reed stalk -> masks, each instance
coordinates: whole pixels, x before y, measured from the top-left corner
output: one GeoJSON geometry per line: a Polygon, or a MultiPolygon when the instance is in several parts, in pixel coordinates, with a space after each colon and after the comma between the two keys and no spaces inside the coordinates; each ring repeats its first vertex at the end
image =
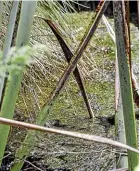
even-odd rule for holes
{"type": "MultiPolygon", "coordinates": [[[[123,111],[124,121],[125,128],[126,142],[129,145],[135,148],[137,148],[137,136],[136,131],[135,116],[133,100],[132,86],[131,79],[130,69],[129,65],[129,61],[126,50],[126,46],[125,35],[126,35],[125,31],[124,27],[125,28],[124,24],[125,24],[124,18],[123,16],[125,15],[122,7],[122,1],[115,1],[113,2],[114,14],[115,32],[116,36],[117,54],[118,58],[119,75],[120,81],[121,95],[123,111]]],[[[131,171],[135,170],[134,169],[138,164],[138,155],[128,150],[128,162],[129,170],[131,171]]]]}
{"type": "MultiPolygon", "coordinates": [[[[9,73],[8,80],[5,91],[2,105],[1,110],[0,116],[6,118],[12,119],[14,114],[14,111],[18,95],[20,88],[21,83],[23,74],[23,70],[21,70],[17,74],[12,71],[9,73]]],[[[37,6],[37,1],[23,1],[22,4],[21,8],[21,12],[18,30],[17,34],[16,45],[19,49],[22,46],[27,45],[29,42],[32,25],[33,21],[33,17],[35,12],[36,4],[37,6]]],[[[0,145],[0,159],[2,159],[4,154],[5,147],[7,142],[8,134],[9,134],[10,126],[0,125],[0,140],[1,138],[0,145]]],[[[22,63],[19,63],[19,65],[22,65],[22,63]]],[[[23,68],[25,67],[24,65],[23,68]]],[[[1,160],[0,162],[1,164],[1,160]]]]}

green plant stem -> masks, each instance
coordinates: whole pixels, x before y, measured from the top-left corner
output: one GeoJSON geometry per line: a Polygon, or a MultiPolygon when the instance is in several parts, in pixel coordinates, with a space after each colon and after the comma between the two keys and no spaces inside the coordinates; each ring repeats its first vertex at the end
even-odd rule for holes
{"type": "MultiPolygon", "coordinates": [[[[0,116],[12,119],[13,117],[15,106],[19,91],[23,73],[23,71],[22,71],[17,74],[13,74],[11,71],[9,74],[8,81],[5,92],[1,110],[0,116]]],[[[19,24],[17,36],[16,45],[18,48],[29,43],[30,36],[32,24],[33,22],[33,18],[37,2],[38,1],[23,1],[22,4],[21,10],[21,14],[19,24]]],[[[0,159],[2,159],[4,154],[5,147],[6,145],[10,127],[8,126],[6,126],[0,125],[0,140],[1,138],[0,145],[0,159]]],[[[0,162],[1,164],[1,160],[0,162]]]]}
{"type": "MultiPolygon", "coordinates": [[[[124,122],[123,111],[121,98],[119,98],[118,109],[115,115],[115,125],[116,133],[117,141],[122,143],[126,144],[125,128],[124,122]]],[[[117,168],[128,168],[128,157],[126,153],[126,155],[122,154],[123,155],[119,154],[117,157],[117,168]]]]}
{"type": "MultiPolygon", "coordinates": [[[[115,69],[115,113],[116,111],[115,116],[115,128],[117,140],[118,142],[122,142],[122,143],[126,144],[125,127],[124,122],[123,109],[121,96],[120,91],[120,83],[119,74],[118,63],[117,56],[117,52],[116,50],[116,54],[115,69]]],[[[116,154],[116,167],[119,168],[128,168],[128,156],[123,154],[122,155],[120,154],[116,154]]]]}
{"type": "MultiPolygon", "coordinates": [[[[18,92],[19,94],[20,85],[22,77],[21,73],[18,74],[20,75],[13,75],[11,72],[9,78],[7,85],[5,94],[4,99],[2,105],[0,116],[3,117],[11,119],[13,118],[14,110],[17,98],[18,92]]],[[[10,128],[9,126],[0,125],[0,140],[1,138],[0,145],[0,159],[2,159],[7,141],[8,136],[10,128]]],[[[0,162],[1,164],[1,160],[0,162]]]]}
{"type": "MultiPolygon", "coordinates": [[[[15,24],[16,18],[18,7],[19,1],[14,1],[13,4],[10,15],[10,17],[7,30],[6,35],[4,46],[2,60],[4,66],[7,62],[7,57],[9,56],[7,56],[11,46],[12,38],[15,24]]],[[[2,76],[4,77],[0,77],[0,103],[2,103],[1,98],[2,100],[2,93],[4,85],[5,75],[2,76]]]]}
{"type": "MultiPolygon", "coordinates": [[[[124,15],[122,7],[122,2],[120,1],[115,1],[113,2],[114,12],[115,32],[116,36],[117,52],[118,56],[119,74],[120,80],[121,94],[123,109],[124,120],[125,128],[126,140],[127,144],[135,148],[137,148],[137,137],[136,132],[135,117],[133,99],[132,88],[130,71],[129,64],[127,56],[125,49],[126,45],[125,44],[125,35],[126,35],[124,31],[124,19],[123,17],[124,15]]],[[[128,158],[129,170],[131,171],[135,170],[134,169],[138,164],[138,155],[128,150],[128,158]]]]}

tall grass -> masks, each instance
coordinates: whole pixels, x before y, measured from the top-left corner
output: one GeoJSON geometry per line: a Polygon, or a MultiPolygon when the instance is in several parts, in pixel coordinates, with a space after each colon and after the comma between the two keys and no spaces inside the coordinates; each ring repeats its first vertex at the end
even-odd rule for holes
{"type": "MultiPolygon", "coordinates": [[[[7,63],[8,53],[10,49],[13,35],[14,28],[15,24],[16,18],[18,7],[19,1],[14,1],[12,7],[10,16],[7,30],[5,40],[3,51],[3,55],[1,60],[2,60],[4,66],[7,63]]],[[[4,85],[5,75],[1,76],[3,77],[0,77],[0,103],[2,103],[1,98],[2,100],[2,93],[4,85]]]]}
{"type": "MultiPolygon", "coordinates": [[[[50,97],[49,101],[45,103],[41,111],[40,111],[36,120],[36,124],[43,125],[46,121],[47,115],[50,111],[51,107],[55,102],[56,97],[57,98],[60,91],[63,88],[66,81],[69,77],[71,72],[76,68],[76,65],[88,43],[96,29],[101,17],[105,10],[109,2],[105,2],[106,6],[101,13],[99,12],[95,19],[95,23],[91,26],[94,26],[89,31],[88,35],[86,35],[81,43],[79,48],[74,56],[70,62],[69,66],[66,68],[65,72],[59,82],[54,91],[50,97]]],[[[19,90],[23,74],[23,70],[25,67],[26,63],[23,63],[20,57],[17,62],[13,61],[11,62],[16,66],[22,66],[22,69],[15,73],[14,69],[10,71],[3,100],[0,116],[7,118],[12,119],[19,90]]],[[[32,2],[23,1],[22,4],[21,12],[18,30],[16,42],[16,46],[19,48],[22,46],[27,45],[29,42],[32,24],[33,22],[33,17],[36,7],[36,1],[32,2]]],[[[23,143],[17,151],[16,151],[14,163],[10,171],[17,171],[21,169],[26,158],[29,154],[34,144],[34,138],[37,134],[35,131],[29,130],[23,143]]],[[[127,102],[133,103],[132,97],[131,84],[131,80],[129,80],[130,75],[128,67],[124,57],[124,62],[120,63],[126,67],[125,73],[125,78],[130,84],[127,85],[127,90],[130,91],[130,94],[123,92],[122,86],[124,83],[124,78],[120,75],[121,85],[121,92],[123,104],[123,112],[127,112],[125,105],[127,106],[124,101],[125,97],[123,96],[128,96],[127,102]]],[[[3,141],[0,142],[0,158],[2,158],[4,153],[10,126],[6,126],[0,125],[0,138],[3,138],[3,141]]],[[[25,128],[29,128],[35,130],[49,131],[49,129],[41,127],[36,125],[29,125],[25,123],[19,123],[25,128]]],[[[118,42],[125,38],[119,33],[122,28],[120,27],[118,31],[116,27],[117,46],[118,52],[118,58],[122,55],[120,52],[122,52],[119,48],[118,42]],[[119,38],[119,34],[121,35],[119,38]]],[[[57,130],[50,129],[53,132],[71,136],[84,138],[78,133],[72,135],[72,132],[68,132],[57,130]]],[[[136,166],[136,162],[132,167],[132,155],[133,153],[129,151],[129,161],[131,164],[129,164],[129,168],[136,166]]],[[[57,11],[58,5],[56,5],[55,8],[57,12],[55,16],[57,18],[59,13],[57,11]]],[[[122,67],[119,62],[119,66],[120,73],[122,73],[122,67]]],[[[124,117],[126,118],[125,122],[129,122],[130,117],[124,117]]],[[[108,142],[108,139],[102,139],[102,142],[108,142]]],[[[133,112],[133,104],[129,109],[133,112]]],[[[133,155],[135,161],[136,160],[137,154],[133,155]]],[[[128,137],[128,142],[133,146],[128,137]]],[[[123,56],[126,56],[125,52],[123,51],[123,56]]],[[[52,9],[47,8],[49,12],[52,9]]],[[[123,50],[126,48],[121,46],[123,50]]],[[[117,61],[120,62],[120,57],[117,61]]],[[[83,136],[88,137],[87,134],[83,136]]],[[[89,138],[96,138],[93,136],[89,138]]],[[[44,2],[48,5],[47,1],[44,2]]],[[[136,138],[133,142],[136,142],[136,138]]],[[[117,16],[115,21],[118,19],[117,16]]],[[[17,123],[15,123],[15,121],[13,125],[17,123]]],[[[134,133],[133,131],[132,129],[132,133],[134,133]]],[[[111,142],[115,143],[114,141],[111,142]]],[[[120,113],[121,114],[122,110],[120,113]]],[[[131,125],[134,126],[136,125],[131,125]]],[[[129,149],[131,148],[126,148],[129,149]]]]}
{"type": "MultiPolygon", "coordinates": [[[[69,77],[71,72],[73,72],[84,50],[89,42],[97,27],[101,18],[109,3],[110,2],[105,1],[96,16],[95,20],[93,21],[92,22],[90,26],[86,32],[89,34],[84,35],[84,36],[81,43],[79,48],[77,49],[76,54],[71,60],[69,64],[61,78],[56,86],[49,99],[48,102],[46,102],[41,110],[38,115],[36,122],[37,124],[42,125],[46,122],[47,118],[52,106],[55,102],[57,97],[58,97],[60,90],[62,90],[63,87],[66,81],[69,77]]],[[[18,151],[17,149],[16,156],[15,156],[18,160],[18,162],[15,158],[15,163],[12,168],[12,171],[20,170],[24,162],[24,160],[27,156],[32,148],[34,143],[34,140],[35,132],[31,131],[28,131],[28,132],[23,143],[19,149],[18,151]]]]}
{"type": "MultiPolygon", "coordinates": [[[[120,94],[120,82],[119,75],[118,62],[117,55],[117,51],[116,49],[116,53],[115,68],[115,128],[116,136],[118,141],[123,143],[126,144],[126,140],[125,131],[124,121],[122,105],[122,100],[120,94]]],[[[123,155],[119,156],[120,155],[116,156],[117,162],[116,160],[117,168],[128,168],[128,159],[127,155],[123,155]]],[[[102,18],[107,28],[109,34],[111,38],[115,44],[116,45],[115,31],[114,33],[113,29],[109,23],[105,16],[102,17],[104,18],[102,18]]]]}
{"type": "Polygon", "coordinates": [[[0,1],[0,30],[1,28],[2,18],[3,6],[3,1],[0,1]]]}
{"type": "MultiPolygon", "coordinates": [[[[126,34],[125,31],[124,27],[125,28],[124,24],[125,24],[124,18],[125,14],[122,5],[123,2],[119,1],[114,1],[113,3],[114,11],[114,15],[115,31],[116,37],[117,53],[118,59],[119,73],[121,92],[122,104],[123,108],[123,112],[125,128],[126,139],[126,143],[131,146],[137,148],[137,138],[135,120],[135,116],[133,100],[132,85],[131,80],[131,76],[130,71],[129,62],[126,50],[126,42],[125,38],[126,34]]],[[[128,150],[128,160],[129,170],[134,170],[134,169],[138,164],[138,155],[128,150]]]]}
{"type": "MultiPolygon", "coordinates": [[[[3,117],[11,119],[13,118],[14,111],[16,103],[16,102],[20,88],[20,86],[23,74],[23,70],[19,71],[18,74],[16,73],[12,70],[9,74],[8,80],[5,91],[4,96],[2,103],[1,111],[0,116],[3,117]]],[[[31,29],[33,21],[33,17],[35,10],[37,2],[38,1],[30,1],[32,2],[23,1],[22,3],[20,20],[19,23],[18,31],[17,36],[16,45],[19,49],[22,46],[27,45],[29,42],[31,29]]],[[[0,135],[1,139],[0,144],[0,159],[2,159],[7,141],[8,136],[10,128],[11,127],[7,126],[0,125],[0,135]]],[[[18,65],[24,65],[21,67],[25,67],[25,64],[22,64],[22,62],[20,59],[17,64],[18,65]]]]}

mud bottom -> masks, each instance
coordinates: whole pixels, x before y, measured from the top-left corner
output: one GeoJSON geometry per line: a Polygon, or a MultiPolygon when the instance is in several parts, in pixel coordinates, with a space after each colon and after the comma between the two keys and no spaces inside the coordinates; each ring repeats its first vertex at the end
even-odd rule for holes
{"type": "MultiPolygon", "coordinates": [[[[49,166],[47,165],[42,164],[41,159],[42,161],[42,158],[38,158],[35,156],[31,156],[27,158],[21,170],[22,171],[70,171],[69,169],[63,168],[49,168],[49,166]]],[[[14,158],[14,156],[10,153],[12,152],[9,152],[5,153],[5,155],[6,157],[2,160],[2,164],[0,168],[0,171],[10,171],[13,164],[14,158]]]]}

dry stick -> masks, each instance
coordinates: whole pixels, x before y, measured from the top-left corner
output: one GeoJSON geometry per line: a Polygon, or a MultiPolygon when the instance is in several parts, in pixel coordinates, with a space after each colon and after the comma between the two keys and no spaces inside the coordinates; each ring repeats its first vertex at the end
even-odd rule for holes
{"type": "MultiPolygon", "coordinates": [[[[39,171],[45,171],[41,169],[29,161],[27,160],[25,160],[25,163],[27,163],[33,167],[34,168],[38,170],[39,171]]],[[[27,170],[29,169],[28,167],[27,170]]],[[[25,169],[23,170],[25,171],[25,169]]]]}
{"type": "Polygon", "coordinates": [[[39,126],[34,124],[24,123],[26,122],[17,121],[13,120],[0,117],[0,123],[2,124],[18,127],[25,128],[33,130],[46,132],[59,134],[69,136],[78,138],[87,140],[92,141],[100,142],[106,144],[110,144],[110,145],[122,148],[124,148],[131,151],[138,153],[140,152],[136,149],[127,145],[123,144],[113,140],[110,140],[110,139],[98,136],[85,134],[76,132],[74,132],[66,131],[57,129],[42,127],[44,126],[39,126]]]}
{"type": "MultiPolygon", "coordinates": [[[[53,32],[57,38],[63,51],[65,56],[68,63],[70,63],[70,61],[72,57],[73,56],[74,56],[70,49],[65,41],[62,37],[62,35],[59,31],[57,26],[51,21],[41,17],[38,17],[44,20],[50,27],[53,32]]],[[[87,109],[89,113],[90,118],[93,118],[94,116],[90,103],[88,99],[88,97],[85,89],[84,84],[82,80],[80,72],[78,68],[78,66],[76,66],[75,70],[73,72],[75,78],[80,89],[84,100],[87,107],[87,109]]]]}
{"type": "Polygon", "coordinates": [[[87,46],[93,35],[94,34],[100,20],[106,9],[110,2],[105,0],[96,16],[94,21],[91,27],[88,32],[88,33],[84,39],[80,47],[76,52],[76,55],[73,57],[65,71],[58,83],[51,95],[49,99],[49,102],[45,103],[44,106],[44,107],[48,105],[51,106],[53,101],[58,95],[60,91],[63,87],[65,83],[68,79],[71,73],[72,72],[73,72],[79,60],[82,55],[84,50],[87,46]]]}
{"type": "Polygon", "coordinates": [[[129,1],[124,1],[124,3],[122,3],[123,10],[124,12],[124,17],[123,15],[124,19],[124,22],[125,20],[124,25],[125,33],[127,33],[123,36],[125,36],[125,40],[126,48],[125,46],[126,54],[127,54],[130,68],[130,72],[131,70],[131,65],[132,67],[131,62],[131,52],[130,37],[130,33],[129,18],[130,17],[129,10],[129,1]]]}

